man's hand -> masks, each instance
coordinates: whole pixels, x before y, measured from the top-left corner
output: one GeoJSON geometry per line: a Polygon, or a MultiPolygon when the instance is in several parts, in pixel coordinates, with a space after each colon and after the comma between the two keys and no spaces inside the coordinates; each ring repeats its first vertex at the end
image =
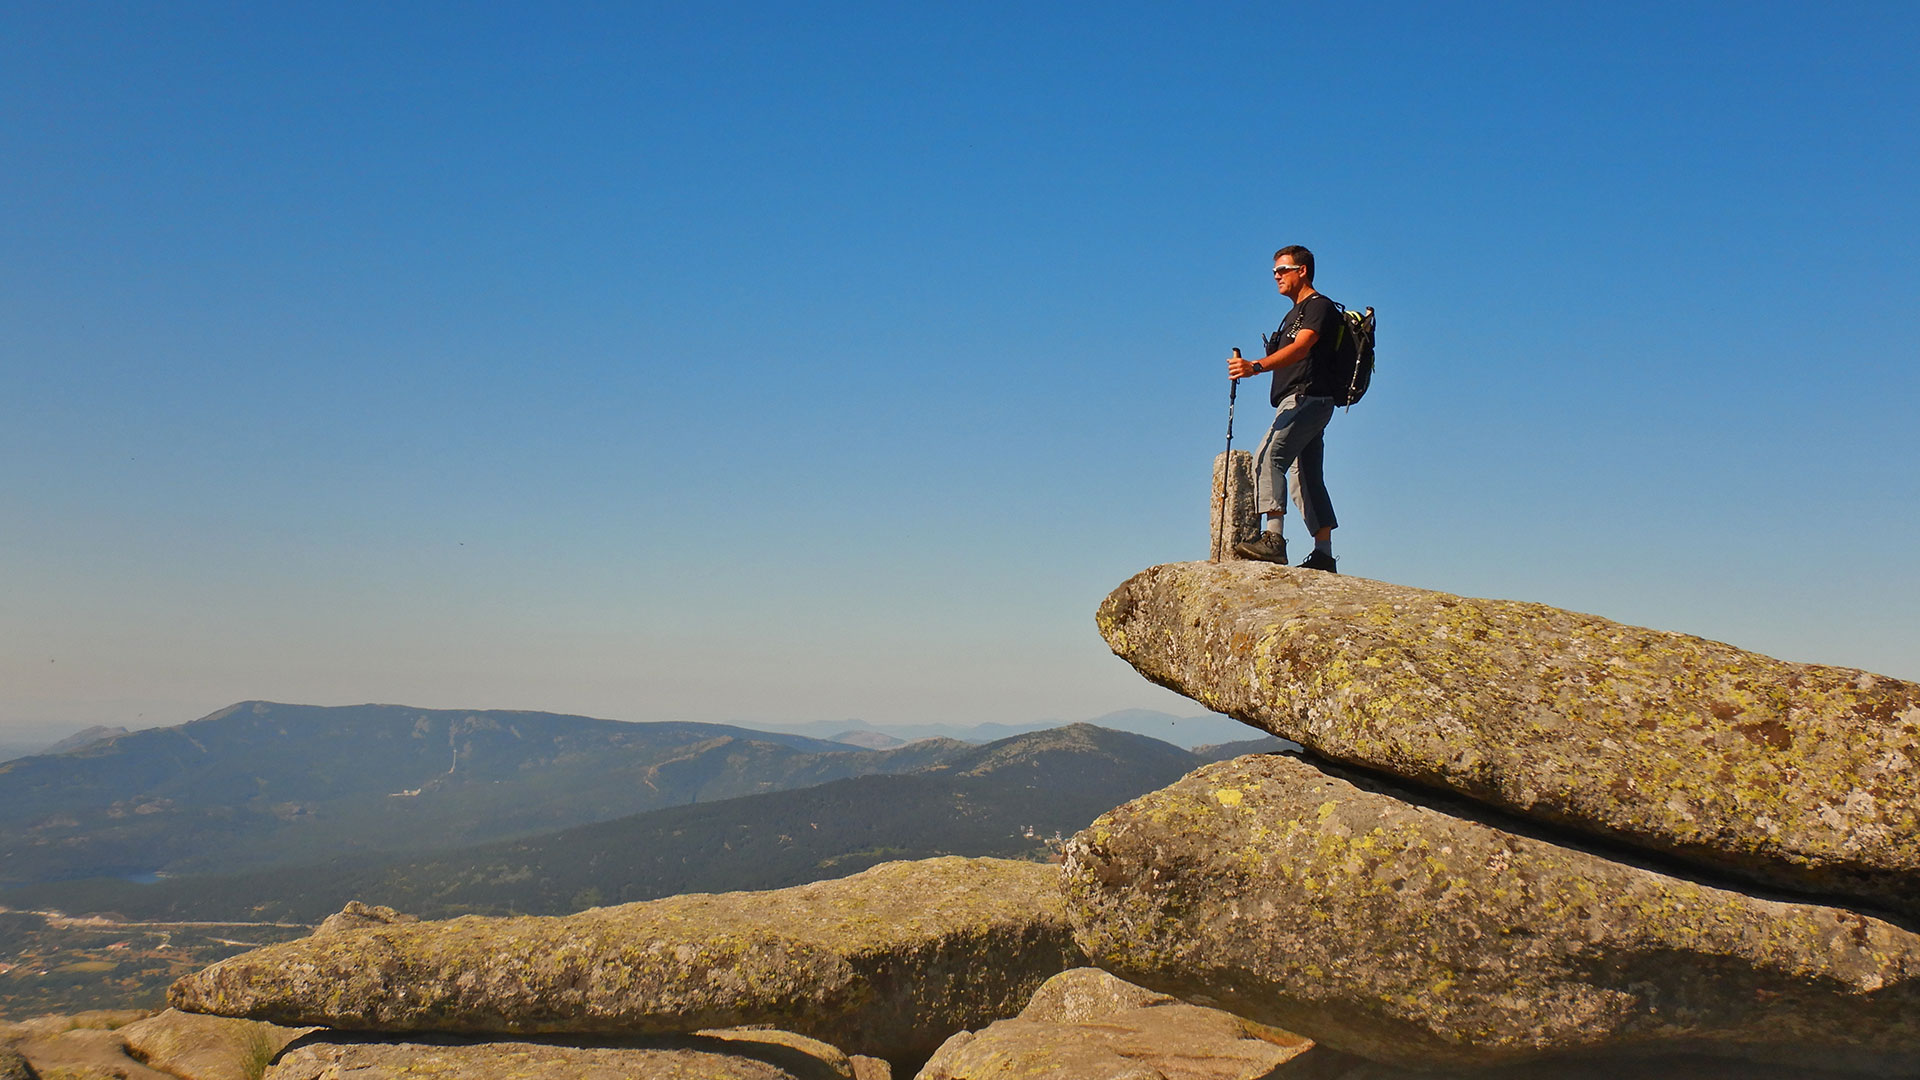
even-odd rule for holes
{"type": "Polygon", "coordinates": [[[1237,380],[1259,374],[1263,370],[1253,361],[1242,358],[1237,355],[1229,356],[1228,363],[1230,378],[1237,380]]]}

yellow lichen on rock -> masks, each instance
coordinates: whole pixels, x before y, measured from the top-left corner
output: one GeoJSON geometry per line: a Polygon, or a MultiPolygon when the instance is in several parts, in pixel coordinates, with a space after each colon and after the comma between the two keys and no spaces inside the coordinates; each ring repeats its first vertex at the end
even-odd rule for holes
{"type": "Polygon", "coordinates": [[[852,1052],[892,1058],[930,1052],[950,1031],[1011,1013],[1044,980],[1078,958],[1063,916],[1056,867],[1014,860],[949,858],[881,865],[847,878],[761,893],[693,894],[554,917],[460,918],[444,922],[386,923],[328,933],[240,954],[178,981],[169,994],[174,1007],[292,1024],[393,1032],[629,1034],[768,1024],[825,1040],[852,1052]]]}
{"type": "Polygon", "coordinates": [[[1143,987],[1220,1007],[1380,1061],[1423,1068],[1488,1066],[1548,1055],[1719,1050],[1727,1055],[1903,1076],[1920,1070],[1920,936],[1895,923],[1836,907],[1763,899],[1502,829],[1372,778],[1342,777],[1288,755],[1255,755],[1204,767],[1177,784],[1110,812],[1069,844],[1064,888],[1080,945],[1099,966],[1143,987]],[[1214,795],[1228,788],[1244,793],[1230,814],[1214,795]]]}
{"type": "Polygon", "coordinates": [[[1109,596],[1096,619],[1112,648],[1150,679],[1327,757],[1452,791],[1498,808],[1784,888],[1842,896],[1920,916],[1920,685],[1844,668],[1787,663],[1701,638],[1635,627],[1537,604],[1474,599],[1265,564],[1228,562],[1165,565],[1138,574],[1109,596]]]}

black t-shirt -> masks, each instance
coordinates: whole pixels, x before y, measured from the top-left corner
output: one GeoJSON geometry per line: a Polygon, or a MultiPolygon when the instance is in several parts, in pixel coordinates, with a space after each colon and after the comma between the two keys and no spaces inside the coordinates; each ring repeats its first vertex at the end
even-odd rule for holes
{"type": "Polygon", "coordinates": [[[1269,353],[1292,341],[1300,329],[1312,329],[1316,336],[1307,356],[1274,372],[1270,396],[1270,403],[1276,408],[1288,396],[1297,391],[1309,396],[1336,396],[1335,358],[1342,318],[1334,302],[1321,294],[1316,293],[1293,306],[1268,346],[1269,353]]]}

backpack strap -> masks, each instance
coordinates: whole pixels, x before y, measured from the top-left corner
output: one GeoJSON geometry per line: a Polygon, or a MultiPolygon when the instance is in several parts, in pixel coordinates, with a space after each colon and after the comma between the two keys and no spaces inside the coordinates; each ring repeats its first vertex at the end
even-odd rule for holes
{"type": "Polygon", "coordinates": [[[1336,350],[1340,348],[1349,329],[1348,312],[1340,302],[1326,298],[1336,311],[1336,321],[1339,329],[1335,339],[1334,346],[1336,350]]]}
{"type": "MultiPolygon", "coordinates": [[[[1348,313],[1342,304],[1316,291],[1315,296],[1324,299],[1335,308],[1337,317],[1338,331],[1334,342],[1336,349],[1340,346],[1348,330],[1349,322],[1348,313]]],[[[1279,346],[1285,343],[1282,337],[1288,320],[1293,317],[1294,313],[1291,309],[1280,325],[1272,335],[1261,335],[1267,356],[1273,354],[1279,346]]]]}

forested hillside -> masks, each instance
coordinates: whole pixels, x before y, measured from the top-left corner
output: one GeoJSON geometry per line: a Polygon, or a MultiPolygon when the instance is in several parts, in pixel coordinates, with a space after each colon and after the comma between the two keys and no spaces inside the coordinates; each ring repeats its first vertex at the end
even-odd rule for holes
{"type": "Polygon", "coordinates": [[[70,752],[0,762],[0,886],[94,876],[209,873],[323,860],[354,853],[422,851],[523,836],[675,805],[809,786],[840,778],[921,768],[967,748],[955,740],[928,740],[888,750],[871,750],[799,736],[693,723],[631,723],[535,712],[426,710],[384,704],[331,708],[251,701],[184,725],[119,735],[70,752]]]}
{"type": "Polygon", "coordinates": [[[810,788],[669,808],[532,838],[404,858],[359,858],[231,876],[173,879],[150,885],[105,880],[23,888],[4,894],[10,904],[142,919],[223,919],[316,921],[355,898],[434,918],[467,913],[554,913],[688,892],[771,888],[849,874],[883,861],[953,854],[1046,858],[1051,835],[1072,833],[1117,804],[1168,784],[1200,763],[1193,754],[1157,740],[1083,725],[1073,725],[964,749],[941,763],[910,774],[846,778],[810,788]]]}

